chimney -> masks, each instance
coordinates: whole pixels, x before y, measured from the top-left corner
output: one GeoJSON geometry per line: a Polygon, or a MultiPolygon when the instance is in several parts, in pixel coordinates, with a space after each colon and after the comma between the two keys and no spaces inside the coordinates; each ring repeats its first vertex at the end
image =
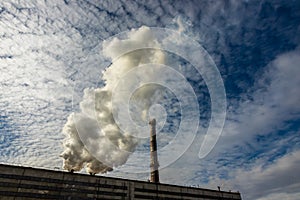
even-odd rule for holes
{"type": "Polygon", "coordinates": [[[156,134],[156,121],[157,120],[153,119],[149,121],[150,127],[151,125],[150,132],[150,171],[151,173],[150,182],[157,183],[159,183],[159,176],[158,167],[159,167],[157,155],[157,151],[156,134]]]}

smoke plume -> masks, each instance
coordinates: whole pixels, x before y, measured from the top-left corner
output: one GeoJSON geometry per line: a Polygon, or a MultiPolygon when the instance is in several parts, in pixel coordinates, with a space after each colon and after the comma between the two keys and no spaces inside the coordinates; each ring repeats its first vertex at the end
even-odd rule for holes
{"type": "Polygon", "coordinates": [[[147,124],[147,119],[149,108],[157,95],[157,85],[143,86],[143,82],[147,82],[155,75],[151,67],[143,71],[143,73],[138,73],[131,77],[130,72],[139,66],[144,64],[151,63],[164,64],[165,60],[165,56],[162,51],[156,50],[160,47],[155,37],[147,27],[142,27],[138,29],[130,31],[127,38],[109,40],[103,42],[103,54],[112,60],[112,63],[103,73],[102,79],[105,84],[103,88],[89,88],[85,89],[83,99],[80,105],[80,113],[71,113],[63,129],[66,138],[63,143],[64,151],[60,156],[64,159],[63,168],[69,171],[80,171],[85,167],[87,172],[92,174],[103,173],[113,170],[113,168],[124,164],[130,155],[135,149],[138,143],[137,130],[128,127],[133,126],[129,119],[127,126],[120,128],[116,120],[123,115],[118,116],[118,110],[113,110],[112,99],[116,92],[114,88],[118,85],[122,85],[122,92],[118,92],[114,103],[124,104],[128,103],[125,97],[134,88],[139,87],[138,92],[133,95],[134,100],[139,103],[132,107],[138,115],[134,117],[147,124]],[[145,44],[145,43],[157,48],[155,49],[139,49],[140,44],[145,44]],[[137,50],[123,54],[129,46],[131,49],[136,47],[137,50]],[[122,79],[126,76],[126,79],[122,79]]]}

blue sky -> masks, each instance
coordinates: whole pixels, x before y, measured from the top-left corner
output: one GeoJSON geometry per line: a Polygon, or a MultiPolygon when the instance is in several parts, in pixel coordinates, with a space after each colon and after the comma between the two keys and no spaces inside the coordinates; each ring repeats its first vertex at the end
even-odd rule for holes
{"type": "MultiPolygon", "coordinates": [[[[246,0],[210,1],[77,1],[11,1],[5,0],[0,2],[0,151],[0,162],[53,169],[62,166],[62,160],[59,156],[63,150],[62,142],[66,136],[61,132],[71,112],[79,112],[85,88],[96,88],[104,85],[101,73],[112,62],[100,52],[104,41],[117,34],[144,26],[172,29],[186,35],[202,46],[214,61],[225,86],[227,115],[221,136],[211,152],[205,158],[199,159],[198,152],[204,136],[199,131],[190,148],[176,162],[161,170],[161,182],[183,185],[196,185],[216,189],[219,184],[225,190],[239,190],[245,199],[297,199],[300,195],[300,151],[299,147],[300,135],[300,94],[299,90],[300,80],[300,0],[285,1],[281,0],[265,1],[246,0]]],[[[194,90],[200,105],[200,126],[206,128],[211,114],[210,94],[203,78],[193,70],[190,63],[168,51],[166,64],[171,66],[179,63],[183,68],[180,72],[186,77],[194,90]]],[[[138,163],[139,155],[130,156],[128,162],[106,175],[147,180],[148,173],[133,173],[131,169],[148,167],[148,163],[138,163]]],[[[173,132],[178,130],[179,118],[177,114],[168,117],[170,122],[164,129],[173,132]]],[[[145,144],[136,147],[138,151],[145,151],[149,147],[145,144]]],[[[161,137],[161,144],[174,136],[161,137]]],[[[172,99],[173,108],[176,109],[176,101],[172,99]]]]}

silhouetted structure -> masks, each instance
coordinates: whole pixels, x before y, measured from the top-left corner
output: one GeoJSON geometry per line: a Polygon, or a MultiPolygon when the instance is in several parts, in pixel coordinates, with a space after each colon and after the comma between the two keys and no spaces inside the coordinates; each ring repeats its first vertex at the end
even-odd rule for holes
{"type": "Polygon", "coordinates": [[[151,127],[150,130],[150,167],[150,182],[155,183],[159,183],[159,174],[158,167],[159,167],[157,155],[157,150],[156,133],[156,120],[154,119],[152,119],[149,123],[151,127]]]}
{"type": "Polygon", "coordinates": [[[241,198],[240,193],[219,191],[206,189],[195,188],[148,182],[99,176],[95,176],[59,171],[32,168],[26,167],[6,165],[0,164],[0,199],[6,200],[19,199],[26,200],[41,199],[68,199],[93,200],[97,199],[102,200],[120,199],[127,200],[149,199],[174,200],[184,199],[195,200],[203,199],[204,200],[240,200],[241,198]]]}

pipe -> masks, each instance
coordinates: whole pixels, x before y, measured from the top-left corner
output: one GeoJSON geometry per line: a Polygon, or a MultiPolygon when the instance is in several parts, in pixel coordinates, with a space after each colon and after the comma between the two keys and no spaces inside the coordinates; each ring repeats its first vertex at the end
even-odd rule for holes
{"type": "Polygon", "coordinates": [[[156,121],[157,120],[153,119],[149,121],[150,127],[150,176],[150,182],[155,183],[159,183],[159,175],[158,166],[159,168],[157,153],[156,133],[156,121]]]}

